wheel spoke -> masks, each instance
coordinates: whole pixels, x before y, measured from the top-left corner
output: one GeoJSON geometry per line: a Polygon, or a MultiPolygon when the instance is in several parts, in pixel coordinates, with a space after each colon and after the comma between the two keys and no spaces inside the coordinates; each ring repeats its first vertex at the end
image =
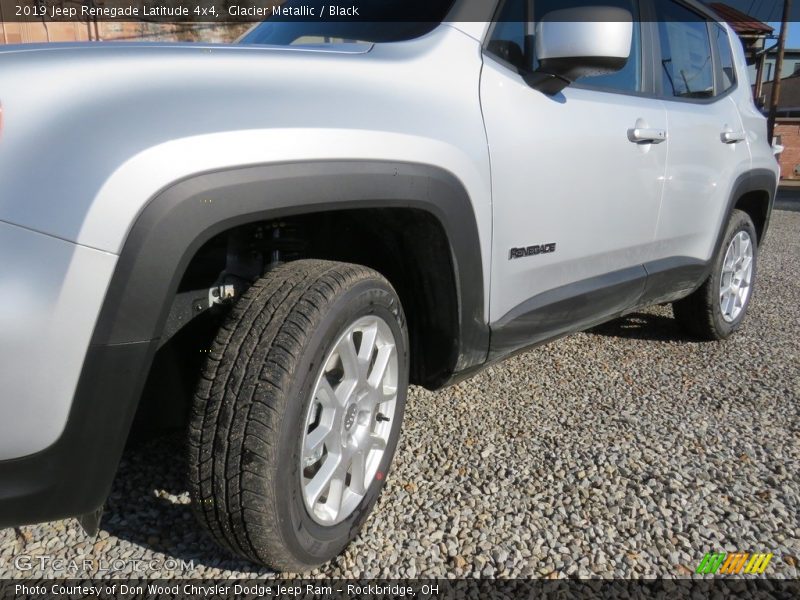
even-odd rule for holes
{"type": "Polygon", "coordinates": [[[330,409],[334,409],[338,401],[336,393],[329,382],[327,378],[323,375],[320,380],[314,398],[325,408],[330,409]]]}
{"type": "Polygon", "coordinates": [[[749,286],[747,283],[743,283],[739,289],[737,296],[738,300],[738,305],[740,308],[743,307],[749,292],[749,286]]]}
{"type": "Polygon", "coordinates": [[[743,261],[741,267],[741,271],[749,275],[750,270],[752,266],[752,262],[753,262],[752,256],[748,256],[743,259],[743,261]]]}
{"type": "Polygon", "coordinates": [[[726,289],[730,288],[734,275],[732,271],[730,272],[723,272],[721,277],[720,284],[721,289],[726,289]]]}
{"type": "Polygon", "coordinates": [[[397,396],[397,386],[383,386],[379,391],[380,395],[379,399],[378,404],[381,404],[395,400],[396,400],[397,396]]]}
{"type": "Polygon", "coordinates": [[[350,467],[350,475],[351,475],[349,488],[356,494],[363,496],[366,492],[366,485],[365,481],[366,477],[366,453],[362,451],[358,451],[353,454],[350,467]]]}
{"type": "Polygon", "coordinates": [[[745,258],[749,254],[750,250],[751,241],[750,241],[749,237],[740,234],[740,253],[739,258],[745,258]]]}
{"type": "Polygon", "coordinates": [[[342,338],[336,349],[341,360],[344,371],[344,377],[347,379],[359,379],[360,369],[358,358],[355,347],[353,337],[353,332],[351,332],[342,338]]]}
{"type": "MultiPolygon", "coordinates": [[[[333,429],[330,424],[321,423],[314,430],[306,435],[304,450],[305,457],[309,457],[319,454],[329,437],[333,438],[333,429]]],[[[331,444],[335,446],[335,440],[331,439],[331,444]]]]}
{"type": "Polygon", "coordinates": [[[321,380],[315,397],[319,399],[325,409],[329,409],[335,412],[338,408],[346,404],[354,390],[356,382],[350,379],[344,379],[337,384],[335,388],[331,385],[324,375],[321,380]],[[322,401],[324,397],[325,402],[322,401]]]}
{"type": "Polygon", "coordinates": [[[370,435],[368,442],[368,446],[370,450],[377,450],[382,451],[386,449],[387,442],[384,438],[377,434],[374,433],[370,435]]]}
{"type": "Polygon", "coordinates": [[[341,462],[332,478],[325,503],[325,507],[331,518],[334,520],[338,519],[341,512],[344,493],[346,488],[345,479],[346,473],[341,462]]]}
{"type": "Polygon", "coordinates": [[[392,345],[387,345],[380,348],[374,365],[370,373],[368,381],[369,385],[373,388],[379,388],[384,379],[387,370],[395,352],[395,347],[392,345]]]}
{"type": "Polygon", "coordinates": [[[340,455],[335,455],[329,454],[321,468],[305,486],[305,494],[308,504],[313,507],[331,483],[339,468],[341,461],[340,455]]]}
{"type": "Polygon", "coordinates": [[[736,259],[735,253],[733,248],[729,248],[729,250],[727,251],[725,259],[723,263],[723,273],[733,272],[736,259]]]}
{"type": "Polygon", "coordinates": [[[725,303],[724,314],[732,317],[735,306],[736,293],[728,293],[726,299],[725,303]]]}
{"type": "Polygon", "coordinates": [[[343,381],[337,386],[335,391],[338,404],[341,407],[346,406],[358,385],[358,380],[354,378],[350,379],[347,379],[343,381]]]}
{"type": "Polygon", "coordinates": [[[378,335],[378,324],[376,322],[361,330],[362,334],[361,342],[358,353],[358,358],[361,368],[366,372],[372,357],[378,335]]]}
{"type": "Polygon", "coordinates": [[[385,403],[395,400],[397,396],[397,390],[396,386],[392,386],[381,385],[377,389],[373,389],[366,397],[368,408],[376,408],[385,403]]]}

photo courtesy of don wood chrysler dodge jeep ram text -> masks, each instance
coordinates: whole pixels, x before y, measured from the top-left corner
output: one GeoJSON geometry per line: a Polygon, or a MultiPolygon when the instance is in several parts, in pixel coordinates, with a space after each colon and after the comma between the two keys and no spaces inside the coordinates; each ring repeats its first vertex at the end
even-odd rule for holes
{"type": "Polygon", "coordinates": [[[676,321],[695,337],[723,341],[740,327],[754,294],[759,248],[767,231],[779,170],[767,137],[766,123],[752,101],[743,50],[732,30],[694,0],[608,0],[577,2],[567,9],[557,0],[539,0],[532,15],[525,0],[442,2],[440,24],[263,21],[232,45],[155,44],[11,46],[0,51],[0,95],[4,116],[0,160],[0,527],[77,516],[89,531],[96,530],[128,435],[138,424],[169,421],[186,429],[188,484],[196,514],[211,536],[233,553],[282,570],[305,570],[336,557],[357,534],[383,487],[398,440],[409,383],[438,390],[514,353],[653,304],[673,303],[676,321]],[[484,22],[458,18],[466,10],[484,12],[484,22]]]}

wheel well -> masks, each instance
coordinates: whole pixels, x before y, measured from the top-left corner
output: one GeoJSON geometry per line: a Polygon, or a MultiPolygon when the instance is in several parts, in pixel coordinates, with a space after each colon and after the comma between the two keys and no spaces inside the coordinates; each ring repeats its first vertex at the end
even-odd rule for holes
{"type": "Polygon", "coordinates": [[[759,190],[746,193],[738,199],[734,207],[747,213],[750,217],[755,225],[758,241],[762,240],[767,221],[769,207],[770,195],[767,191],[759,190]]]}
{"type": "MultiPolygon", "coordinates": [[[[410,382],[433,389],[453,372],[458,357],[459,315],[453,260],[446,232],[435,216],[423,210],[402,208],[381,208],[332,211],[300,215],[238,226],[220,233],[203,245],[190,260],[181,280],[176,298],[185,295],[202,297],[222,280],[234,276],[237,280],[237,294],[274,264],[306,258],[333,260],[369,266],[386,277],[398,293],[407,319],[410,339],[410,382]]],[[[137,421],[157,422],[159,414],[168,420],[167,427],[180,424],[179,415],[184,414],[196,380],[189,372],[199,372],[198,353],[209,347],[224,312],[225,308],[211,310],[174,328],[168,322],[166,336],[171,336],[159,350],[151,370],[137,421]],[[182,396],[181,408],[175,409],[177,396],[182,396]]]]}

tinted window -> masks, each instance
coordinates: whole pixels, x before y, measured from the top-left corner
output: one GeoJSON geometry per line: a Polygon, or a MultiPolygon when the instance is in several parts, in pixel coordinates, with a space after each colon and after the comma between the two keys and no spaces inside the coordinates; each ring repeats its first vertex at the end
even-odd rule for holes
{"type": "MultiPolygon", "coordinates": [[[[455,0],[362,0],[358,5],[362,13],[375,21],[364,21],[345,19],[332,19],[304,20],[291,17],[271,16],[244,34],[237,42],[244,44],[294,45],[303,44],[325,44],[355,42],[373,43],[403,41],[422,36],[432,31],[447,14],[455,0]],[[407,14],[418,16],[419,20],[414,22],[403,22],[398,19],[407,14]]],[[[285,8],[312,8],[316,15],[322,14],[331,3],[326,0],[287,0],[278,4],[285,8]]]]}
{"type": "Polygon", "coordinates": [[[525,25],[525,13],[524,4],[526,0],[506,0],[502,6],[486,49],[490,53],[520,69],[524,69],[527,62],[524,55],[525,25]]]}
{"type": "Polygon", "coordinates": [[[662,1],[655,3],[660,37],[662,72],[662,88],[665,96],[685,98],[705,98],[714,96],[714,73],[712,55],[707,23],[703,18],[686,8],[671,2],[662,1]]]}
{"type": "Polygon", "coordinates": [[[721,87],[720,92],[726,91],[735,85],[736,81],[736,77],[731,47],[727,30],[715,24],[714,28],[719,60],[719,66],[721,73],[721,87]]]}
{"type": "MultiPolygon", "coordinates": [[[[578,84],[604,89],[626,91],[639,91],[641,87],[641,43],[636,0],[535,0],[533,18],[537,23],[545,15],[555,10],[589,6],[610,6],[624,9],[632,13],[635,22],[631,55],[624,68],[620,71],[606,75],[579,79],[578,84]]],[[[527,0],[505,0],[490,40],[486,50],[521,69],[531,64],[535,70],[538,64],[535,56],[525,57],[526,6],[527,0]]],[[[536,41],[532,39],[528,47],[534,50],[536,41]]]]}
{"type": "Polygon", "coordinates": [[[324,21],[316,22],[275,20],[271,19],[257,25],[240,38],[237,43],[246,44],[283,45],[281,46],[350,43],[371,43],[392,42],[413,39],[428,33],[435,27],[437,23],[416,22],[412,23],[396,22],[350,22],[324,21]]]}

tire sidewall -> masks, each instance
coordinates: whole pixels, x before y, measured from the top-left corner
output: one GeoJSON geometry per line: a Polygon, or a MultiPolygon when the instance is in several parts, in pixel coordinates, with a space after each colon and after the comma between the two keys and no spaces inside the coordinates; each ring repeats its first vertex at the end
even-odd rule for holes
{"type": "Polygon", "coordinates": [[[408,337],[405,319],[399,300],[393,289],[380,279],[360,281],[329,305],[320,324],[307,340],[297,366],[296,375],[287,396],[287,405],[281,432],[274,494],[281,533],[287,547],[296,560],[304,564],[316,565],[338,555],[357,533],[377,500],[385,482],[399,438],[408,387],[408,337]],[[357,319],[371,315],[380,317],[390,326],[398,348],[398,390],[394,421],[385,451],[378,469],[382,476],[373,480],[357,509],[345,520],[335,526],[322,526],[312,519],[307,510],[303,496],[300,465],[303,428],[313,389],[323,361],[345,329],[357,319]]]}
{"type": "Polygon", "coordinates": [[[756,288],[758,269],[758,240],[753,222],[745,212],[735,211],[727,229],[715,262],[709,293],[714,326],[722,338],[726,338],[740,328],[747,314],[749,307],[752,302],[756,288]],[[719,300],[719,292],[723,265],[728,248],[734,237],[741,231],[745,231],[750,237],[753,249],[753,265],[750,292],[742,310],[735,320],[730,323],[723,318],[719,300]]]}

